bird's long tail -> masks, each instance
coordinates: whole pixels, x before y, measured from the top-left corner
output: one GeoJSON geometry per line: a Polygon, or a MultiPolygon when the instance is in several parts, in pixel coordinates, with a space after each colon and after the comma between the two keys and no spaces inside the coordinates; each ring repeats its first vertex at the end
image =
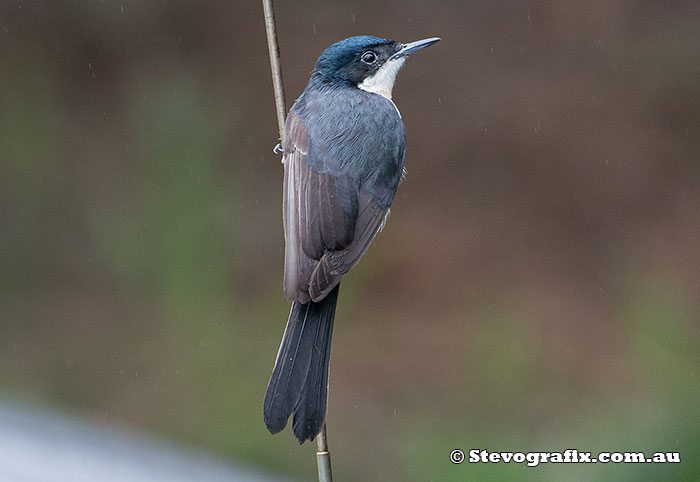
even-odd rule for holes
{"type": "Polygon", "coordinates": [[[282,430],[286,425],[289,417],[294,411],[293,432],[301,444],[306,440],[313,440],[322,428],[326,413],[329,359],[332,331],[339,286],[336,286],[324,299],[318,302],[299,303],[294,301],[264,400],[264,420],[270,432],[274,434],[282,430]]]}

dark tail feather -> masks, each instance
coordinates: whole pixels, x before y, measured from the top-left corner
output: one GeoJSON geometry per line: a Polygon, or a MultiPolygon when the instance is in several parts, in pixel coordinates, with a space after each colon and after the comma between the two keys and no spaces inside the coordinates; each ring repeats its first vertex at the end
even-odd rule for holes
{"type": "MultiPolygon", "coordinates": [[[[324,422],[326,413],[329,362],[334,313],[331,314],[329,322],[322,326],[316,335],[316,339],[313,344],[314,348],[308,373],[300,399],[295,408],[293,422],[293,430],[296,437],[302,442],[307,439],[311,440],[320,432],[324,422]]],[[[333,297],[333,312],[334,310],[338,291],[337,287],[323,300],[333,297]]]]}
{"type": "Polygon", "coordinates": [[[277,433],[284,428],[290,415],[294,412],[293,431],[300,442],[311,440],[320,432],[325,418],[328,380],[328,367],[333,323],[339,286],[336,286],[322,301],[302,304],[295,301],[293,305],[264,401],[264,420],[271,433],[277,433]]]}

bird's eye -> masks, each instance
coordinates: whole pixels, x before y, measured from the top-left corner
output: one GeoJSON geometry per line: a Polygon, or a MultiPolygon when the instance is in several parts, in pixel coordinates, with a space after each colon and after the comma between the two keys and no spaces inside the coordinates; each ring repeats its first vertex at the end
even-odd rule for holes
{"type": "Polygon", "coordinates": [[[364,63],[369,64],[373,64],[377,59],[377,57],[375,53],[371,51],[368,51],[363,54],[362,53],[361,59],[364,63]]]}

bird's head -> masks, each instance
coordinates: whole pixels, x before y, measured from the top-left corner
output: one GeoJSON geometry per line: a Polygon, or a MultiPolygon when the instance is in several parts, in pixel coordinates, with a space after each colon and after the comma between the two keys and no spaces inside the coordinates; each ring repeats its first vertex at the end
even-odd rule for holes
{"type": "Polygon", "coordinates": [[[376,93],[390,99],[396,76],[408,55],[441,40],[437,38],[430,38],[405,44],[391,40],[370,36],[358,36],[345,39],[334,44],[323,52],[316,63],[314,74],[325,84],[345,84],[370,92],[376,93]]]}

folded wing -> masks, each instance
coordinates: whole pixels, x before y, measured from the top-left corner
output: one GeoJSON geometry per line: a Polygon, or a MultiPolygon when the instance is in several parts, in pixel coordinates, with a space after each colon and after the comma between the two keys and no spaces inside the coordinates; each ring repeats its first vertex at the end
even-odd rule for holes
{"type": "Polygon", "coordinates": [[[358,262],[379,230],[388,212],[388,207],[382,205],[370,194],[362,192],[359,180],[350,175],[315,172],[309,161],[309,134],[303,122],[292,109],[286,124],[287,137],[284,148],[285,171],[283,208],[286,246],[284,290],[287,300],[304,302],[321,300],[339,283],[341,278],[358,262]]]}

